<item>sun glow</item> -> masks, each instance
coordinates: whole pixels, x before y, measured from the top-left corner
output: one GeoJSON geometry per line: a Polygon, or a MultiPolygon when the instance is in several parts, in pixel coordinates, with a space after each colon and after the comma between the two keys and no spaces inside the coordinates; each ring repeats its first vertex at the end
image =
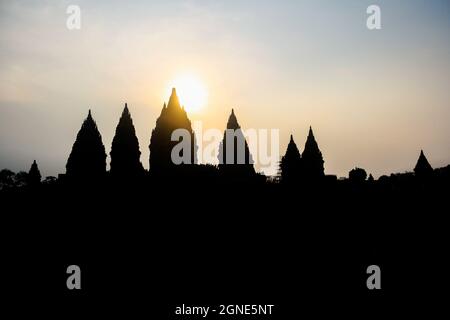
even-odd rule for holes
{"type": "Polygon", "coordinates": [[[207,91],[201,80],[195,76],[190,74],[189,74],[179,76],[173,80],[167,90],[169,94],[165,96],[169,96],[172,88],[176,88],[177,94],[179,98],[181,104],[187,112],[197,112],[206,106],[207,100],[207,91]]]}

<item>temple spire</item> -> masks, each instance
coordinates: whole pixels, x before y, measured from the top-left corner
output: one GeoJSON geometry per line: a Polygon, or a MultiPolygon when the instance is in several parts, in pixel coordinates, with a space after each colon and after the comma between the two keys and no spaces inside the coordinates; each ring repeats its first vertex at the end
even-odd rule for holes
{"type": "Polygon", "coordinates": [[[282,158],[280,162],[280,169],[281,181],[284,183],[295,183],[299,182],[301,173],[301,156],[298,148],[294,141],[292,133],[290,136],[290,141],[287,147],[286,153],[282,158]]]}
{"type": "Polygon", "coordinates": [[[234,112],[234,109],[232,109],[232,110],[227,123],[227,129],[231,129],[235,130],[240,129],[240,127],[234,112]]]}
{"type": "Polygon", "coordinates": [[[234,112],[233,108],[228,120],[226,129],[224,133],[224,137],[219,147],[219,153],[218,157],[219,161],[219,169],[221,173],[230,178],[238,178],[247,177],[255,175],[255,170],[253,166],[253,159],[244,135],[240,127],[234,112]]]}
{"type": "Polygon", "coordinates": [[[308,137],[312,137],[312,139],[315,139],[314,136],[312,128],[312,126],[310,126],[309,129],[308,137]]]}
{"type": "Polygon", "coordinates": [[[189,143],[191,147],[190,152],[185,154],[189,155],[183,160],[183,164],[197,164],[197,145],[195,139],[195,135],[192,129],[191,121],[189,119],[186,112],[182,107],[176,92],[176,88],[172,88],[172,92],[169,99],[168,103],[163,106],[160,115],[156,121],[156,125],[151,135],[149,148],[150,150],[150,156],[149,160],[150,166],[150,172],[153,174],[158,174],[173,173],[173,170],[176,170],[177,164],[172,161],[172,150],[178,143],[178,141],[173,141],[171,137],[174,130],[181,129],[187,130],[191,139],[189,143]],[[185,160],[189,157],[189,161],[185,160]]]}
{"type": "Polygon", "coordinates": [[[322,155],[314,136],[313,131],[310,125],[309,132],[302,156],[302,164],[305,176],[309,178],[318,178],[324,176],[324,163],[322,155]]]}
{"type": "Polygon", "coordinates": [[[33,186],[36,185],[40,184],[41,180],[41,174],[38,168],[38,166],[36,160],[34,160],[28,173],[28,183],[33,186]]]}
{"type": "Polygon", "coordinates": [[[433,169],[429,163],[425,155],[424,154],[423,150],[421,150],[418,160],[414,169],[415,174],[419,176],[429,175],[430,174],[433,172],[433,169]]]}
{"type": "Polygon", "coordinates": [[[176,88],[172,88],[171,96],[170,97],[167,105],[167,109],[176,108],[174,107],[181,109],[181,105],[179,99],[177,95],[176,88]]]}
{"type": "Polygon", "coordinates": [[[105,150],[100,133],[89,109],[87,117],[84,121],[74,143],[66,165],[66,172],[68,176],[75,178],[87,177],[94,178],[102,176],[106,171],[106,155],[105,150]]]}
{"type": "Polygon", "coordinates": [[[136,178],[144,172],[140,159],[140,154],[139,143],[136,134],[131,115],[125,102],[125,106],[118,124],[116,130],[112,143],[110,155],[111,155],[111,162],[110,169],[111,173],[114,177],[127,178],[136,178]]]}

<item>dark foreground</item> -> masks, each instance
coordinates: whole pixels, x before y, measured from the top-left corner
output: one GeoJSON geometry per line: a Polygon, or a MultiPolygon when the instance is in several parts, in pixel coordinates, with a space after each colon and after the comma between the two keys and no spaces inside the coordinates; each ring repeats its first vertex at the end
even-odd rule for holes
{"type": "Polygon", "coordinates": [[[274,304],[272,315],[242,315],[238,316],[209,314],[207,319],[299,319],[312,313],[317,319],[322,316],[352,315],[362,320],[376,314],[386,316],[403,314],[425,309],[430,312],[445,301],[445,282],[448,272],[448,185],[417,185],[401,188],[375,185],[353,186],[340,183],[303,187],[262,184],[253,185],[206,183],[188,184],[174,181],[165,183],[119,184],[111,183],[78,187],[60,184],[44,188],[17,190],[0,194],[2,205],[2,300],[15,314],[32,313],[63,319],[73,315],[81,318],[119,316],[126,319],[199,319],[203,316],[175,316],[175,308],[180,305],[217,307],[230,304],[274,304]],[[67,290],[67,267],[73,264],[80,266],[82,290],[67,290]],[[366,268],[373,263],[381,268],[381,290],[368,290],[366,268]]]}

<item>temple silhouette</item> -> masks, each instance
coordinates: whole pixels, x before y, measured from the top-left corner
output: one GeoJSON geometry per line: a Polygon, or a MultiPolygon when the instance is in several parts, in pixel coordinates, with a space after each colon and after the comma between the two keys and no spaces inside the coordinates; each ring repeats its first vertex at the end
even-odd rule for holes
{"type": "Polygon", "coordinates": [[[164,103],[160,116],[156,121],[156,126],[153,130],[151,136],[149,148],[150,150],[150,156],[149,163],[150,167],[149,172],[154,175],[175,174],[175,171],[179,171],[180,167],[173,163],[171,156],[173,147],[179,143],[179,141],[172,141],[171,136],[174,130],[179,129],[184,129],[188,131],[190,135],[190,153],[188,163],[184,163],[180,166],[191,165],[195,165],[197,162],[197,146],[195,140],[195,135],[192,129],[190,121],[185,110],[180,103],[175,87],[173,89],[167,105],[164,103]]]}
{"type": "Polygon", "coordinates": [[[235,178],[249,179],[254,178],[256,173],[253,165],[254,163],[253,159],[243,133],[235,115],[233,108],[229,117],[223,139],[220,144],[218,157],[219,163],[218,168],[223,177],[237,179],[235,178]]]}
{"type": "Polygon", "coordinates": [[[302,172],[302,161],[300,152],[291,134],[289,143],[285,154],[282,158],[280,162],[280,171],[281,181],[284,183],[295,183],[301,180],[302,172]]]}
{"type": "Polygon", "coordinates": [[[127,104],[126,103],[118,124],[116,130],[112,143],[110,155],[111,157],[110,170],[111,176],[122,179],[131,179],[139,177],[144,173],[144,169],[140,160],[141,151],[140,153],[139,143],[127,104]]]}
{"type": "Polygon", "coordinates": [[[106,159],[107,155],[103,144],[101,135],[93,118],[90,109],[87,117],[84,121],[74,143],[66,165],[66,174],[69,178],[77,180],[86,179],[98,179],[103,177],[106,173],[106,159]]]}
{"type": "Polygon", "coordinates": [[[280,172],[281,182],[290,184],[293,183],[312,181],[318,181],[325,176],[324,171],[324,161],[320,150],[316,141],[311,127],[310,127],[303,153],[301,154],[294,140],[292,134],[285,154],[280,161],[280,172]]]}
{"type": "MultiPolygon", "coordinates": [[[[151,135],[149,147],[150,153],[148,171],[143,168],[140,157],[141,153],[139,143],[134,126],[131,113],[126,103],[117,125],[110,152],[110,168],[108,172],[106,165],[107,156],[101,136],[90,109],[78,132],[67,161],[65,174],[60,174],[58,178],[49,176],[42,181],[36,160],[32,164],[29,172],[20,172],[16,174],[6,169],[0,171],[0,189],[27,186],[37,186],[41,184],[53,184],[58,181],[64,183],[86,183],[111,180],[116,181],[144,182],[149,179],[156,179],[167,182],[169,178],[182,178],[193,183],[206,183],[224,181],[274,183],[279,182],[283,185],[306,186],[313,184],[338,184],[336,175],[325,175],[323,155],[315,138],[312,127],[310,127],[302,153],[291,135],[285,154],[280,159],[278,177],[269,179],[255,170],[253,158],[234,110],[232,108],[218,151],[218,165],[198,164],[196,138],[188,114],[180,102],[175,88],[173,88],[167,104],[164,104],[151,135]],[[173,149],[181,140],[172,142],[172,133],[179,128],[188,133],[189,146],[187,155],[179,154],[185,160],[180,164],[175,164],[171,158],[173,149]]],[[[376,180],[362,168],[357,167],[349,171],[347,182],[360,185],[366,182],[372,184],[376,181],[379,185],[412,183],[442,183],[448,179],[449,166],[433,170],[422,149],[413,172],[383,176],[376,180]]]]}
{"type": "Polygon", "coordinates": [[[418,176],[422,177],[426,177],[431,175],[433,171],[433,169],[426,158],[423,152],[423,150],[421,150],[418,160],[414,169],[415,174],[418,176]]]}

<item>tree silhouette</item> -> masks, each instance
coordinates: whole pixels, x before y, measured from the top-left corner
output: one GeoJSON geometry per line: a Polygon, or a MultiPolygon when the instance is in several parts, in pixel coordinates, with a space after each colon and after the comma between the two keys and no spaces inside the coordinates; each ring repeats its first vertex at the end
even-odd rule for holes
{"type": "Polygon", "coordinates": [[[291,134],[289,143],[285,154],[282,158],[280,163],[281,179],[282,183],[289,183],[298,182],[300,178],[301,174],[302,165],[302,161],[300,153],[293,139],[293,137],[291,134]]]}
{"type": "Polygon", "coordinates": [[[315,139],[313,133],[312,128],[310,127],[308,136],[305,144],[304,151],[302,155],[302,159],[303,175],[308,179],[316,179],[324,176],[324,161],[321,152],[315,139]]]}
{"type": "Polygon", "coordinates": [[[55,184],[57,182],[57,178],[53,176],[47,176],[42,182],[42,184],[47,185],[55,184]]]}
{"type": "Polygon", "coordinates": [[[191,124],[186,112],[180,103],[174,87],[173,89],[168,104],[164,104],[160,115],[156,122],[156,127],[153,129],[149,146],[150,152],[150,157],[149,161],[150,165],[150,172],[157,174],[168,172],[175,169],[175,165],[172,160],[171,155],[173,147],[179,143],[178,141],[171,141],[171,137],[174,130],[179,129],[185,129],[189,133],[190,139],[190,159],[189,164],[197,164],[197,147],[195,139],[195,135],[192,129],[191,124]]]}
{"type": "MultiPolygon", "coordinates": [[[[367,177],[367,174],[365,170],[361,168],[356,167],[349,172],[349,179],[350,181],[360,183],[365,181],[367,177]]],[[[373,176],[372,179],[373,181],[373,176]]]]}
{"type": "Polygon", "coordinates": [[[28,184],[32,186],[35,186],[41,183],[41,174],[38,168],[38,166],[36,162],[36,160],[34,160],[28,173],[28,184]]]}
{"type": "Polygon", "coordinates": [[[227,123],[227,128],[224,133],[224,137],[219,147],[219,153],[218,157],[219,161],[219,171],[226,176],[233,177],[239,177],[243,178],[255,175],[255,170],[253,166],[253,160],[243,133],[235,115],[233,108],[227,123]],[[229,154],[230,150],[232,154],[229,154]]]}
{"type": "Polygon", "coordinates": [[[115,135],[113,139],[110,154],[111,158],[110,169],[112,176],[124,178],[127,177],[131,178],[136,177],[142,174],[144,170],[140,161],[140,157],[141,153],[139,149],[139,142],[136,135],[131,115],[126,103],[118,124],[116,128],[115,135]]]}
{"type": "Polygon", "coordinates": [[[22,187],[27,186],[29,181],[28,178],[28,173],[24,171],[20,171],[14,175],[14,186],[19,188],[22,187]]]}
{"type": "Polygon", "coordinates": [[[425,177],[430,175],[433,173],[433,169],[429,163],[423,152],[423,150],[421,150],[418,160],[414,169],[415,175],[421,177],[425,177]]]}
{"type": "Polygon", "coordinates": [[[0,190],[12,187],[14,186],[14,181],[15,173],[12,171],[8,169],[2,169],[0,172],[0,190]]]}
{"type": "Polygon", "coordinates": [[[104,176],[106,169],[106,155],[100,132],[99,132],[96,124],[92,117],[90,109],[88,115],[84,121],[77,135],[76,141],[74,142],[71,153],[66,164],[66,175],[72,178],[98,178],[104,176]]]}

